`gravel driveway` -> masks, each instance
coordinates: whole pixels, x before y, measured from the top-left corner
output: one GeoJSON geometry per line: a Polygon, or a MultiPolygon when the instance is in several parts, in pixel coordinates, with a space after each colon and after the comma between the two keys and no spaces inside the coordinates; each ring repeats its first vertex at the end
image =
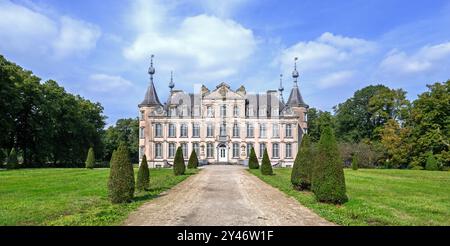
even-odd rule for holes
{"type": "Polygon", "coordinates": [[[241,166],[214,166],[205,166],[200,173],[191,177],[173,188],[161,194],[161,196],[143,205],[126,220],[124,225],[220,225],[226,226],[257,225],[265,226],[310,225],[333,225],[297,202],[294,198],[289,197],[249,173],[241,166]]]}

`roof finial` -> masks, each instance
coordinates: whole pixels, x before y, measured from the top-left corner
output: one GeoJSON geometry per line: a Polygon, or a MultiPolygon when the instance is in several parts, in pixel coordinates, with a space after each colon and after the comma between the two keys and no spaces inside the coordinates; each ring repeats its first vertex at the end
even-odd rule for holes
{"type": "Polygon", "coordinates": [[[292,76],[294,79],[294,87],[298,86],[297,85],[297,80],[299,76],[299,74],[297,70],[297,63],[298,57],[295,57],[294,62],[294,70],[292,74],[292,76]]]}
{"type": "Polygon", "coordinates": [[[282,80],[283,74],[280,74],[280,83],[279,87],[278,91],[279,90],[280,99],[284,104],[283,94],[284,88],[282,84],[282,80]]]}
{"type": "Polygon", "coordinates": [[[171,71],[171,76],[169,86],[171,92],[172,92],[174,87],[175,87],[175,85],[173,81],[173,71],[171,71]]]}
{"type": "Polygon", "coordinates": [[[153,60],[154,56],[152,53],[151,58],[151,62],[150,66],[148,70],[148,74],[149,72],[151,82],[153,82],[153,76],[155,73],[155,68],[153,66],[153,60]]]}

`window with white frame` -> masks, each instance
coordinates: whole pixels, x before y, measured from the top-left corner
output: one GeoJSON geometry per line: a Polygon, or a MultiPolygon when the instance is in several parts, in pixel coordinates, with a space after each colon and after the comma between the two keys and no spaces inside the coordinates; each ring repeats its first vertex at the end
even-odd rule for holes
{"type": "Polygon", "coordinates": [[[270,116],[275,117],[279,116],[279,108],[273,108],[272,111],[272,115],[270,116]]]}
{"type": "Polygon", "coordinates": [[[247,138],[253,138],[254,136],[254,128],[253,124],[249,123],[247,123],[247,138]]]}
{"type": "Polygon", "coordinates": [[[181,143],[181,147],[183,155],[184,158],[188,158],[188,147],[187,143],[181,143]]]}
{"type": "Polygon", "coordinates": [[[261,117],[265,117],[267,112],[266,108],[264,107],[263,107],[259,109],[259,116],[261,117]]]}
{"type": "Polygon", "coordinates": [[[176,129],[175,124],[171,123],[169,123],[168,129],[169,133],[168,131],[168,137],[174,138],[175,136],[176,138],[176,129]]]}
{"type": "Polygon", "coordinates": [[[145,153],[145,146],[140,146],[139,149],[139,159],[142,159],[145,153]]]}
{"type": "Polygon", "coordinates": [[[207,128],[207,137],[214,137],[214,128],[212,123],[208,123],[207,128]]]}
{"type": "Polygon", "coordinates": [[[144,139],[145,137],[145,128],[144,127],[140,127],[139,129],[139,133],[140,139],[144,139]]]}
{"type": "Polygon", "coordinates": [[[169,110],[169,116],[177,116],[177,109],[175,107],[171,107],[169,110]]]}
{"type": "Polygon", "coordinates": [[[214,117],[213,113],[213,109],[212,106],[207,106],[207,117],[214,117]]]}
{"type": "Polygon", "coordinates": [[[197,155],[198,156],[200,152],[199,151],[199,143],[195,142],[193,143],[192,144],[193,151],[195,151],[197,155]]]}
{"type": "Polygon", "coordinates": [[[224,123],[223,122],[220,126],[220,136],[227,136],[226,129],[226,124],[224,123]]]}
{"type": "Polygon", "coordinates": [[[253,143],[247,143],[247,149],[246,154],[247,152],[247,158],[249,158],[251,151],[253,147],[253,143]]]}
{"type": "Polygon", "coordinates": [[[200,137],[200,124],[196,123],[193,123],[192,127],[193,131],[192,129],[193,133],[192,131],[192,137],[196,137],[196,138],[200,137]]]}
{"type": "Polygon", "coordinates": [[[208,143],[207,146],[207,158],[213,158],[214,156],[214,147],[212,143],[208,143]]]}
{"type": "Polygon", "coordinates": [[[220,110],[220,116],[222,117],[226,117],[226,113],[227,109],[226,105],[221,105],[220,110]]]}
{"type": "Polygon", "coordinates": [[[279,144],[277,143],[273,143],[272,146],[272,158],[279,158],[279,144]]]}
{"type": "Polygon", "coordinates": [[[260,138],[266,138],[266,125],[265,123],[261,123],[260,126],[260,138]]]}
{"type": "Polygon", "coordinates": [[[155,143],[155,158],[159,159],[162,158],[162,144],[160,143],[155,143]]]}
{"type": "Polygon", "coordinates": [[[292,125],[290,124],[286,124],[285,135],[285,137],[289,138],[292,137],[292,125]]]}
{"type": "Polygon", "coordinates": [[[238,123],[234,123],[233,128],[233,137],[239,137],[240,133],[239,135],[239,132],[240,131],[238,123]]]}
{"type": "Polygon", "coordinates": [[[233,152],[233,158],[238,158],[239,156],[239,143],[233,143],[233,149],[232,154],[233,152]]]}
{"type": "Polygon", "coordinates": [[[292,158],[292,145],[291,143],[287,143],[286,146],[286,158],[292,158]]]}
{"type": "Polygon", "coordinates": [[[236,117],[234,118],[239,117],[239,108],[236,104],[233,109],[233,116],[236,117]]]}
{"type": "Polygon", "coordinates": [[[279,138],[279,124],[275,123],[272,125],[272,137],[275,138],[279,138]]]}
{"type": "Polygon", "coordinates": [[[180,137],[188,137],[188,129],[187,124],[181,124],[180,129],[180,137]]]}
{"type": "Polygon", "coordinates": [[[155,126],[155,137],[162,137],[162,125],[160,123],[156,123],[155,126]]]}
{"type": "Polygon", "coordinates": [[[259,157],[262,158],[263,158],[264,152],[266,148],[266,144],[264,143],[260,143],[259,146],[259,157]]]}
{"type": "Polygon", "coordinates": [[[174,158],[176,149],[176,147],[175,143],[169,143],[168,150],[168,154],[169,158],[174,158]]]}

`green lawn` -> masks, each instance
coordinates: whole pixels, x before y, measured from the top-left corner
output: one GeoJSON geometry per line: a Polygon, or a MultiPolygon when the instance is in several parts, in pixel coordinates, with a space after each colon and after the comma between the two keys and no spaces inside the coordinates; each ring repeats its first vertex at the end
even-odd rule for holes
{"type": "Polygon", "coordinates": [[[274,169],[275,175],[271,176],[262,176],[259,170],[249,170],[264,181],[295,198],[301,203],[326,219],[341,225],[450,225],[450,172],[441,172],[406,170],[385,170],[375,169],[345,170],[346,183],[349,202],[339,206],[319,203],[315,201],[313,194],[309,192],[300,192],[293,190],[290,181],[291,169],[274,169]]]}
{"type": "Polygon", "coordinates": [[[150,169],[151,191],[136,194],[134,201],[128,204],[112,205],[107,199],[107,182],[109,174],[109,169],[96,169],[92,170],[80,169],[22,169],[24,170],[0,171],[0,225],[116,225],[121,223],[127,215],[145,202],[155,197],[162,192],[172,187],[197,171],[187,171],[187,175],[175,177],[171,169],[150,169]]]}

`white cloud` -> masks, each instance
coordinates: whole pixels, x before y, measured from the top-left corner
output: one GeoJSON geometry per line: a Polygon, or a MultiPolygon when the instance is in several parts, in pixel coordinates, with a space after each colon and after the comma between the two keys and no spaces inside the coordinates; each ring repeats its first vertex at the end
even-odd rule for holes
{"type": "Polygon", "coordinates": [[[402,74],[406,75],[411,74],[415,74],[430,71],[430,70],[442,68],[442,66],[446,66],[444,60],[448,60],[450,57],[450,42],[449,42],[431,46],[425,46],[416,52],[409,55],[406,53],[395,49],[388,53],[387,55],[381,63],[380,67],[383,71],[396,74],[402,74]]]}
{"type": "Polygon", "coordinates": [[[68,17],[61,17],[57,21],[44,14],[32,9],[4,0],[0,2],[0,50],[13,51],[23,53],[27,53],[39,55],[49,55],[58,58],[62,58],[74,55],[84,54],[94,48],[97,41],[100,36],[100,31],[98,27],[88,23],[68,17]]]}
{"type": "Polygon", "coordinates": [[[189,17],[171,22],[168,16],[170,8],[159,4],[155,1],[138,1],[131,11],[130,16],[142,16],[145,23],[149,23],[149,28],[134,22],[135,29],[140,29],[132,43],[124,48],[123,53],[128,60],[142,62],[152,54],[157,55],[159,70],[168,71],[172,69],[190,79],[221,79],[235,74],[246,60],[252,55],[256,48],[257,41],[252,31],[232,20],[204,14],[189,17]],[[157,15],[151,16],[152,8],[161,10],[157,15]]]}
{"type": "Polygon", "coordinates": [[[92,83],[90,84],[88,88],[90,91],[99,92],[113,92],[117,90],[123,90],[132,87],[132,83],[129,81],[125,79],[120,76],[116,76],[104,74],[92,74],[89,78],[92,83]]]}
{"type": "Polygon", "coordinates": [[[329,88],[344,84],[350,81],[354,76],[355,71],[337,71],[339,72],[334,72],[325,76],[326,77],[321,78],[319,82],[319,87],[323,89],[329,88]]]}

